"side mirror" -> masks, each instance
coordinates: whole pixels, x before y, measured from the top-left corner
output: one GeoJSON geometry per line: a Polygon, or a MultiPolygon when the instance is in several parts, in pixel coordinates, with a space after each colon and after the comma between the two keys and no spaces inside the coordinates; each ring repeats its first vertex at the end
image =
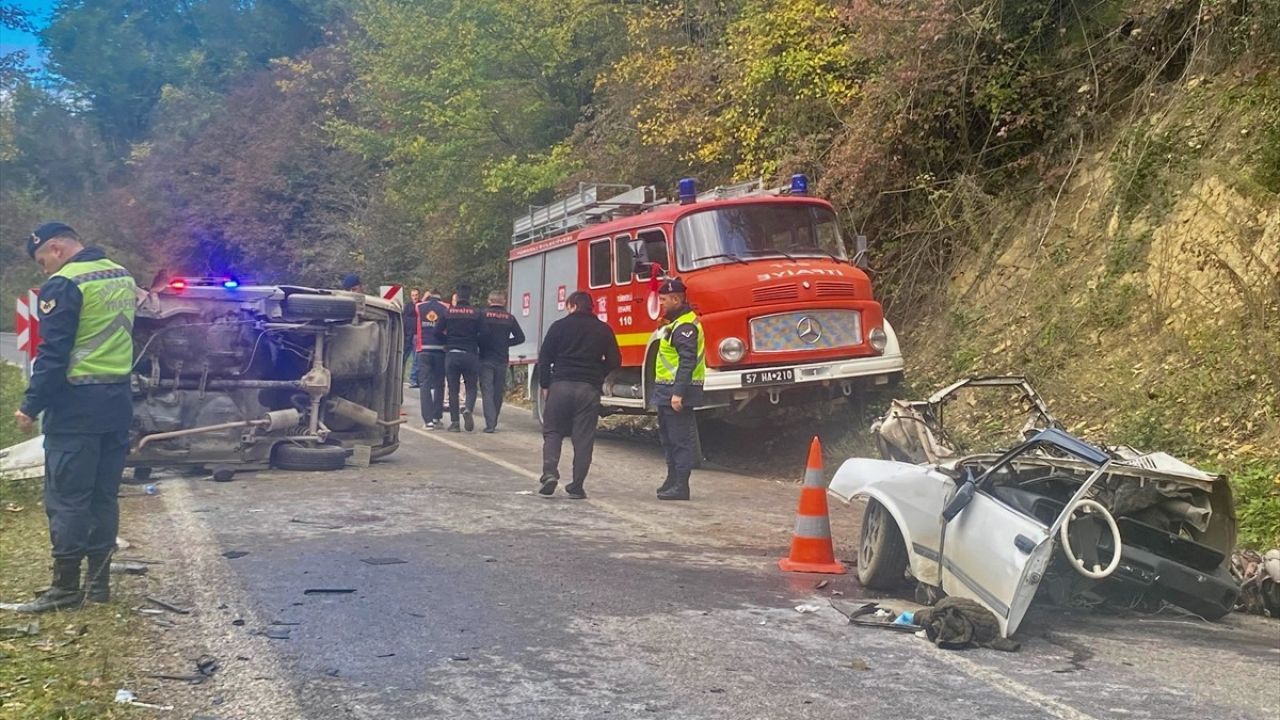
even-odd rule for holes
{"type": "Polygon", "coordinates": [[[945,522],[950,522],[971,502],[976,491],[976,485],[971,479],[965,481],[960,487],[956,494],[943,510],[942,515],[945,522]]]}

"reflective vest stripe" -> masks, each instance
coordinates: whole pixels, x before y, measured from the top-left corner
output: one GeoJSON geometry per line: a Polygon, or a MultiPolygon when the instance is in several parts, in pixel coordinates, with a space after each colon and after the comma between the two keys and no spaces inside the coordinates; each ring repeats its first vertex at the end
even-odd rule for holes
{"type": "Polygon", "coordinates": [[[67,382],[72,385],[128,383],[133,364],[133,342],[132,337],[136,299],[134,282],[126,269],[107,259],[69,263],[54,274],[74,282],[83,296],[78,326],[67,372],[67,382]]]}

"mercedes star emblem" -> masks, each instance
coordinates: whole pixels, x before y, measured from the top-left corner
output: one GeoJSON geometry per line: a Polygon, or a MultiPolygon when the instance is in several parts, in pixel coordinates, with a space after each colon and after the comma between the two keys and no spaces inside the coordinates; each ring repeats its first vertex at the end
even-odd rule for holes
{"type": "Polygon", "coordinates": [[[807,344],[813,345],[819,342],[822,336],[822,328],[819,322],[811,316],[804,316],[796,323],[796,330],[800,339],[807,344]]]}

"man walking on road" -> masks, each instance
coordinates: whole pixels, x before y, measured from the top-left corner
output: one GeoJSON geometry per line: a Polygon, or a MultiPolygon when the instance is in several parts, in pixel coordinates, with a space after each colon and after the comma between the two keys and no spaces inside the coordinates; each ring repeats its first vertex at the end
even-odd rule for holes
{"type": "Polygon", "coordinates": [[[27,239],[27,252],[51,278],[40,288],[39,307],[42,338],[25,398],[14,418],[25,431],[33,428],[35,417],[44,412],[45,479],[44,498],[54,560],[52,586],[34,600],[16,608],[21,612],[42,612],[80,606],[84,600],[106,603],[109,599],[109,563],[116,541],[119,518],[117,495],[128,450],[128,432],[132,419],[132,401],[129,381],[134,358],[132,332],[135,314],[136,285],[126,269],[107,259],[99,248],[85,248],[76,232],[65,224],[53,222],[39,226],[27,239]],[[88,558],[86,592],[81,591],[80,565],[88,558]]]}
{"type": "Polygon", "coordinates": [[[621,366],[621,356],[615,335],[608,325],[594,316],[592,296],[584,291],[576,291],[567,298],[570,314],[552,324],[543,340],[537,366],[543,411],[543,466],[539,493],[547,497],[553,494],[559,481],[559,463],[564,437],[571,437],[574,450],[573,481],[564,488],[571,499],[586,499],[584,482],[591,463],[603,382],[609,373],[621,366]]]}
{"type": "Polygon", "coordinates": [[[420,388],[419,365],[417,358],[415,344],[418,324],[417,305],[420,299],[419,291],[415,289],[410,291],[410,302],[405,303],[402,313],[402,317],[405,341],[402,364],[409,362],[412,357],[412,363],[410,373],[410,388],[420,388]]]}
{"type": "Polygon", "coordinates": [[[667,462],[666,480],[656,493],[659,500],[690,500],[689,480],[696,460],[695,434],[697,430],[694,409],[701,401],[705,372],[705,337],[698,318],[687,302],[685,284],[676,278],[665,281],[659,288],[659,299],[667,324],[662,331],[655,372],[655,387],[652,400],[658,411],[659,431],[667,462]]]}
{"type": "Polygon", "coordinates": [[[510,348],[524,343],[526,338],[516,319],[506,308],[506,296],[501,292],[494,291],[488,295],[488,306],[484,312],[484,325],[480,341],[480,388],[483,400],[485,423],[484,433],[495,433],[505,394],[510,348]]]}
{"type": "Polygon", "coordinates": [[[448,309],[444,322],[444,330],[446,350],[445,363],[449,392],[451,424],[447,429],[451,432],[459,432],[459,381],[466,383],[466,405],[461,411],[463,425],[468,433],[474,430],[473,412],[476,401],[479,366],[478,352],[483,320],[481,311],[470,305],[470,286],[461,285],[455,295],[455,303],[448,309]]]}
{"type": "Polygon", "coordinates": [[[420,375],[420,406],[425,430],[439,430],[443,413],[445,384],[446,380],[444,322],[449,309],[436,290],[427,290],[425,299],[417,305],[418,326],[416,339],[417,359],[420,375]]]}

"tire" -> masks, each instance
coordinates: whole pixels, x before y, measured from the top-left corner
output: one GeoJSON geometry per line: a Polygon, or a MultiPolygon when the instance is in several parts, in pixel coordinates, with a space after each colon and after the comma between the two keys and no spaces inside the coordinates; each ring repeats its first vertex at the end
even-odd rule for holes
{"type": "Polygon", "coordinates": [[[294,294],[286,297],[283,302],[283,310],[286,317],[302,319],[333,320],[352,320],[355,316],[358,306],[357,301],[352,298],[323,295],[294,294]]]}
{"type": "Polygon", "coordinates": [[[277,445],[273,453],[272,466],[278,469],[300,471],[326,471],[342,469],[346,466],[347,450],[339,446],[327,445],[316,447],[297,446],[287,442],[277,445]]]}
{"type": "Polygon", "coordinates": [[[878,590],[892,590],[903,584],[908,562],[908,558],[902,534],[893,517],[881,503],[871,497],[867,502],[862,524],[857,566],[859,581],[865,587],[878,590]]]}

